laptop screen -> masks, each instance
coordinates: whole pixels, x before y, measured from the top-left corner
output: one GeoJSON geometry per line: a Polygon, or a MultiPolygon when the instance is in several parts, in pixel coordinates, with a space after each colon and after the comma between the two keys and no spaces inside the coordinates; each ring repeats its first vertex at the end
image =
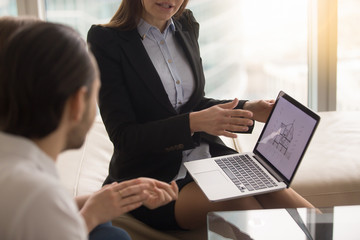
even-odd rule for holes
{"type": "Polygon", "coordinates": [[[254,150],[256,154],[261,156],[264,160],[271,164],[276,171],[290,182],[291,181],[302,158],[319,121],[319,116],[289,96],[282,92],[281,92],[277,100],[273,110],[266,124],[265,125],[254,150]]]}

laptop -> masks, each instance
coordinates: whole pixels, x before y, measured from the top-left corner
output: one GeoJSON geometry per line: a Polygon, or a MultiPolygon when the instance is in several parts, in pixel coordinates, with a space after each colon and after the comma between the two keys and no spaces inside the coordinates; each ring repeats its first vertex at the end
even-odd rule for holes
{"type": "Polygon", "coordinates": [[[234,154],[186,162],[183,164],[210,201],[219,201],[265,193],[284,189],[289,187],[291,183],[320,120],[318,115],[306,107],[284,92],[280,91],[269,117],[265,124],[254,148],[253,152],[234,154]]]}

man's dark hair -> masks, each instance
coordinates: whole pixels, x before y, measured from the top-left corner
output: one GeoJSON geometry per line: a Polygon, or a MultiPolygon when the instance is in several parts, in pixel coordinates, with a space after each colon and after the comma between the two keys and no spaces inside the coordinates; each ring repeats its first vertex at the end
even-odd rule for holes
{"type": "Polygon", "coordinates": [[[85,42],[76,31],[69,27],[55,23],[39,22],[23,28],[11,37],[4,49],[0,51],[0,131],[33,139],[45,137],[57,128],[61,119],[66,101],[83,86],[87,86],[90,93],[92,84],[97,74],[94,64],[94,59],[88,51],[85,42]]]}
{"type": "Polygon", "coordinates": [[[11,35],[22,27],[27,25],[41,21],[41,20],[38,19],[33,17],[27,16],[16,17],[12,16],[3,16],[1,17],[0,18],[0,50],[1,52],[4,48],[5,43],[9,40],[9,36],[11,36],[11,35]]]}

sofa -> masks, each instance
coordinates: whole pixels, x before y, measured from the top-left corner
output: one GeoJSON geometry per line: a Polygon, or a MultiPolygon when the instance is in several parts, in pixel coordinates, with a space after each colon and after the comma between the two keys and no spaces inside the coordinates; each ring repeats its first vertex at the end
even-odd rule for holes
{"type": "MultiPolygon", "coordinates": [[[[360,205],[360,112],[320,112],[321,121],[294,179],[291,187],[317,207],[327,207],[343,205],[360,205]]],[[[80,149],[66,151],[59,156],[57,163],[59,174],[64,187],[74,196],[91,193],[98,190],[107,175],[109,162],[113,151],[113,146],[109,139],[100,116],[97,116],[94,123],[87,136],[84,144],[80,149]]],[[[150,227],[135,219],[129,213],[113,220],[114,225],[124,228],[131,236],[135,240],[147,239],[166,240],[193,239],[206,239],[206,228],[195,231],[175,231],[161,232],[150,227]]],[[[240,152],[251,151],[261,131],[263,124],[257,123],[252,134],[239,134],[237,139],[222,138],[226,144],[240,152]]]]}

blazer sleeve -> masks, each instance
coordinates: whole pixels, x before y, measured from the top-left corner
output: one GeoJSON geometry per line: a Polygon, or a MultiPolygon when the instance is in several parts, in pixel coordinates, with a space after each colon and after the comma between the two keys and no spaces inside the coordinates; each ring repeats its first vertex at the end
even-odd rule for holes
{"type": "Polygon", "coordinates": [[[138,81],[136,72],[125,57],[119,42],[119,38],[117,30],[99,26],[92,26],[88,33],[88,39],[89,46],[97,61],[100,70],[101,80],[101,85],[99,97],[99,106],[101,115],[110,138],[116,149],[126,150],[126,154],[134,156],[152,153],[160,153],[183,150],[192,148],[197,144],[191,136],[189,122],[189,114],[187,113],[178,115],[166,116],[162,113],[153,112],[150,117],[155,117],[150,121],[141,116],[142,112],[141,108],[151,108],[146,99],[133,98],[136,88],[129,89],[129,81],[138,81]],[[129,79],[129,75],[135,78],[129,79]]]}

